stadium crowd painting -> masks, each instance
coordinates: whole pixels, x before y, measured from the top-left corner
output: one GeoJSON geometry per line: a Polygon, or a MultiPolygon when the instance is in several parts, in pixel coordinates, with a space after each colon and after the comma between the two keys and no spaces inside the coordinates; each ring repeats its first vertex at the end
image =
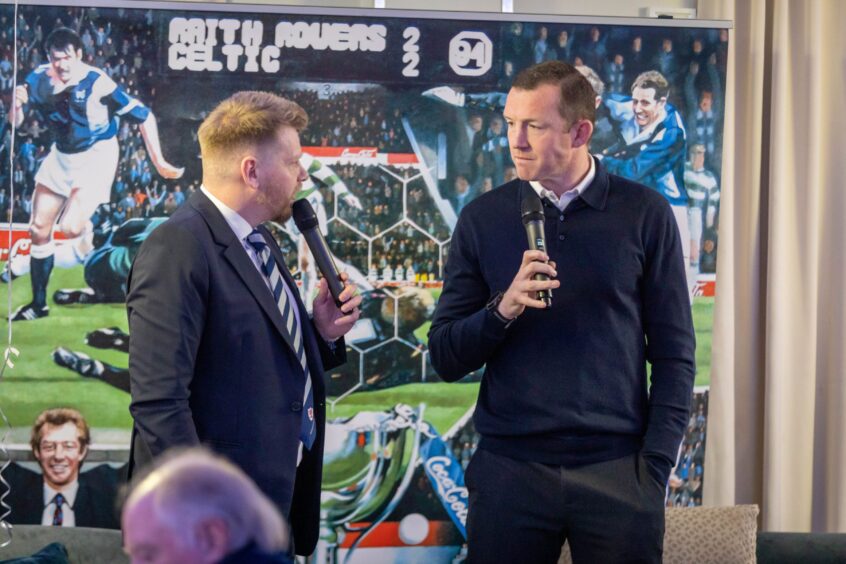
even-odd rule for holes
{"type": "MultiPolygon", "coordinates": [[[[301,195],[313,203],[337,261],[364,293],[363,316],[347,339],[349,362],[328,374],[329,401],[323,502],[324,532],[319,548],[332,561],[461,561],[467,500],[462,475],[476,444],[472,413],[481,372],[455,384],[442,383],[429,365],[426,334],[439,293],[453,226],[466,202],[514,177],[501,107],[515,73],[535,62],[557,59],[573,63],[587,76],[597,95],[597,125],[590,149],[612,171],[658,189],[677,209],[683,237],[688,243],[689,282],[697,336],[697,390],[687,435],[670,483],[668,505],[698,505],[701,499],[719,213],[723,117],[728,29],[643,20],[570,20],[560,17],[287,8],[126,2],[92,7],[34,4],[0,5],[0,205],[12,227],[0,239],[3,283],[11,286],[11,308],[1,306],[4,318],[13,317],[13,343],[22,353],[0,383],[0,404],[13,427],[27,429],[42,410],[65,405],[81,410],[98,437],[115,444],[101,460],[117,471],[126,458],[129,431],[125,276],[137,249],[149,233],[199,188],[201,177],[197,129],[204,116],[223,98],[242,89],[270,90],[293,99],[307,110],[311,122],[303,134],[304,164],[311,176],[301,195]],[[45,204],[33,193],[52,146],[73,143],[53,126],[46,41],[56,28],[67,28],[79,40],[82,64],[94,70],[89,90],[64,104],[102,104],[102,121],[90,127],[115,128],[116,167],[80,166],[74,173],[94,176],[103,190],[83,197],[76,224],[69,210],[44,215],[45,204]],[[645,74],[667,88],[654,90],[655,111],[633,113],[632,86],[645,74]],[[26,118],[12,130],[7,114],[16,97],[15,86],[26,89],[26,118]],[[35,216],[49,225],[39,241],[31,240],[29,225],[35,216]],[[48,244],[54,253],[52,269],[44,273],[38,256],[48,244]],[[38,293],[45,295],[47,308],[29,307],[38,293]]],[[[313,293],[317,274],[293,223],[271,225],[304,296],[313,293]]]]}

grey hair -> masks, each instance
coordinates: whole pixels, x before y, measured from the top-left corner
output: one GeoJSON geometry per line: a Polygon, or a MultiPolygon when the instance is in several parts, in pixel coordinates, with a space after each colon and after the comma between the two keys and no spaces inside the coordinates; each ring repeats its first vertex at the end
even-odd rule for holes
{"type": "Polygon", "coordinates": [[[585,65],[578,65],[574,67],[587,79],[594,91],[597,97],[602,97],[604,93],[605,89],[604,83],[595,71],[591,68],[585,65]]]}
{"type": "Polygon", "coordinates": [[[208,519],[215,518],[225,522],[229,533],[229,552],[235,552],[253,541],[264,552],[275,552],[286,550],[288,545],[288,527],[273,504],[241,469],[225,459],[202,448],[190,448],[167,453],[159,459],[155,469],[134,485],[126,501],[126,508],[150,495],[154,513],[159,520],[168,526],[190,546],[196,543],[195,531],[197,525],[208,519]]]}

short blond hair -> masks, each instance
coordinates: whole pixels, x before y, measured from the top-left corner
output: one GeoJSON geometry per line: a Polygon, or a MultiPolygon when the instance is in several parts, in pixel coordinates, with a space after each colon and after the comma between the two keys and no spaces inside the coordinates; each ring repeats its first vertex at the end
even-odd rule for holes
{"type": "Polygon", "coordinates": [[[308,125],[308,116],[304,109],[295,102],[269,92],[257,91],[240,91],[224,100],[208,115],[199,128],[198,135],[202,156],[219,155],[247,145],[259,144],[272,140],[282,126],[288,126],[300,132],[308,125]]]}

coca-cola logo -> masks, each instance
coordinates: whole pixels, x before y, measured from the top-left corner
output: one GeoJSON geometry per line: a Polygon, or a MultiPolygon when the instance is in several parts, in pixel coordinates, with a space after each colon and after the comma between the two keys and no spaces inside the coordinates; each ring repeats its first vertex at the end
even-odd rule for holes
{"type": "Polygon", "coordinates": [[[375,148],[360,148],[355,150],[348,148],[344,148],[341,153],[341,157],[352,158],[375,158],[379,151],[375,148]]]}
{"type": "Polygon", "coordinates": [[[9,260],[10,258],[20,254],[24,255],[29,254],[31,243],[29,236],[28,230],[13,230],[12,235],[14,241],[10,250],[4,246],[8,242],[8,238],[3,237],[1,242],[0,240],[0,260],[9,260]]]}
{"type": "Polygon", "coordinates": [[[468,509],[468,492],[467,488],[463,486],[459,486],[451,476],[449,470],[453,463],[449,457],[445,456],[436,456],[427,460],[425,464],[426,470],[435,484],[439,495],[451,509],[462,524],[466,525],[468,509]]]}

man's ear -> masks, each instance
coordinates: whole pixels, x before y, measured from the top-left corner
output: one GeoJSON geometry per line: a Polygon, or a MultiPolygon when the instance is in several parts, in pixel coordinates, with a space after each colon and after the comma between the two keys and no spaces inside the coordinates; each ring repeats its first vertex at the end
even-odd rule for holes
{"type": "Polygon", "coordinates": [[[575,133],[572,144],[574,148],[580,147],[588,144],[592,135],[594,128],[593,124],[589,120],[583,119],[585,120],[579,120],[573,127],[571,131],[575,133]]]}
{"type": "Polygon", "coordinates": [[[214,517],[210,517],[197,524],[195,532],[197,544],[203,557],[203,561],[210,564],[219,562],[229,553],[230,545],[230,541],[228,527],[222,519],[214,517]]]}
{"type": "Polygon", "coordinates": [[[246,184],[254,188],[258,188],[258,183],[259,185],[257,168],[258,164],[256,157],[249,154],[243,157],[240,162],[240,169],[239,169],[242,181],[246,184]]]}

